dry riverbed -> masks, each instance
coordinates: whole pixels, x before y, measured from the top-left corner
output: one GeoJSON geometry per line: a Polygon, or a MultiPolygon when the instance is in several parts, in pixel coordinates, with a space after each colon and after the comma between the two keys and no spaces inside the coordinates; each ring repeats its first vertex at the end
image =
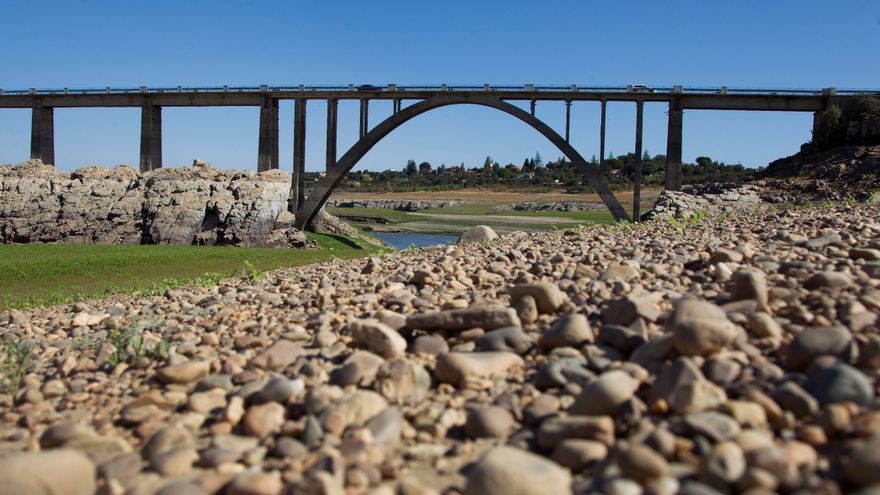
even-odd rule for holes
{"type": "Polygon", "coordinates": [[[6,392],[0,394],[0,493],[265,494],[429,494],[702,493],[876,493],[880,488],[880,411],[876,397],[880,359],[880,216],[875,205],[839,206],[736,215],[702,222],[604,226],[540,233],[513,233],[489,242],[403,252],[368,260],[337,261],[275,272],[258,282],[228,281],[215,287],[173,289],[151,299],[130,297],[1,315],[6,392]]]}

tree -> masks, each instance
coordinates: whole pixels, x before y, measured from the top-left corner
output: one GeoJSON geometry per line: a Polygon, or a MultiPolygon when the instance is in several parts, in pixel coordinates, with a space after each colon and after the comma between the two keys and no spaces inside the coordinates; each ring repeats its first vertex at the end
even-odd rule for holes
{"type": "Polygon", "coordinates": [[[539,152],[537,150],[534,159],[534,167],[537,168],[543,166],[543,163],[542,158],[539,152]]]}
{"type": "Polygon", "coordinates": [[[418,169],[415,161],[413,160],[408,160],[405,169],[405,173],[408,175],[412,175],[416,173],[417,173],[418,169]]]}
{"type": "Polygon", "coordinates": [[[491,157],[492,156],[487,156],[484,161],[483,167],[486,171],[487,170],[491,169],[493,165],[493,161],[491,157]]]}
{"type": "Polygon", "coordinates": [[[419,164],[418,168],[419,174],[428,174],[431,172],[432,168],[431,164],[429,162],[425,161],[419,164]]]}

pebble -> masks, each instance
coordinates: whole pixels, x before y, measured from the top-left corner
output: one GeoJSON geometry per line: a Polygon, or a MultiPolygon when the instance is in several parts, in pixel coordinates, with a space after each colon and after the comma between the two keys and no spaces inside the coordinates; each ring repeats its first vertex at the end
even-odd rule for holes
{"type": "Polygon", "coordinates": [[[225,490],[226,495],[278,495],[283,488],[283,484],[279,476],[261,472],[249,471],[235,477],[225,490]]]}
{"type": "Polygon", "coordinates": [[[659,479],[666,475],[668,468],[668,463],[662,456],[649,447],[642,445],[633,445],[621,452],[617,458],[617,464],[621,472],[625,477],[644,484],[650,481],[659,479]]]}
{"type": "Polygon", "coordinates": [[[397,331],[375,319],[367,319],[365,320],[354,320],[348,323],[348,327],[354,342],[385,358],[393,358],[405,356],[407,346],[407,342],[397,331]]]}
{"type": "Polygon", "coordinates": [[[845,288],[852,285],[852,280],[850,276],[845,273],[839,272],[828,271],[824,272],[820,272],[813,275],[803,283],[803,287],[808,290],[815,290],[823,288],[845,288]]]}
{"type": "Polygon", "coordinates": [[[705,436],[715,443],[719,442],[731,440],[737,437],[741,430],[738,422],[728,415],[712,411],[703,411],[689,414],[685,416],[684,421],[694,432],[705,436]]]}
{"type": "Polygon", "coordinates": [[[496,447],[485,454],[476,464],[468,476],[464,495],[541,495],[550,493],[562,495],[571,493],[571,475],[559,465],[541,456],[511,447],[496,447]]]}
{"type": "Polygon", "coordinates": [[[740,447],[734,442],[727,441],[716,444],[709,453],[700,460],[699,471],[700,479],[708,485],[724,490],[731,484],[737,483],[745,474],[747,466],[745,455],[740,447]]]}
{"type": "Polygon", "coordinates": [[[210,372],[210,363],[203,361],[189,361],[183,363],[167,366],[159,369],[157,372],[158,377],[165,383],[179,383],[186,384],[198,380],[207,376],[210,372]]]}
{"type": "Polygon", "coordinates": [[[796,370],[803,370],[817,357],[825,355],[834,356],[846,360],[851,358],[854,351],[852,347],[852,337],[849,331],[841,326],[833,326],[829,327],[811,327],[799,333],[789,345],[785,356],[787,366],[796,370]]]}
{"type": "Polygon", "coordinates": [[[431,330],[461,331],[473,328],[481,328],[485,330],[492,330],[498,328],[514,326],[522,327],[518,316],[513,308],[493,306],[487,307],[472,307],[472,308],[430,312],[412,315],[407,318],[407,327],[412,329],[431,330]]]}
{"type": "Polygon", "coordinates": [[[273,371],[279,371],[284,369],[296,361],[302,353],[302,348],[300,344],[286,339],[278,339],[251,361],[252,365],[256,368],[273,371]]]}
{"type": "Polygon", "coordinates": [[[606,445],[600,442],[592,440],[568,439],[559,443],[553,451],[551,458],[557,463],[575,472],[579,472],[605,459],[608,454],[608,449],[606,445]]]}
{"type": "Polygon", "coordinates": [[[374,389],[391,402],[399,404],[408,403],[418,403],[427,397],[431,384],[431,377],[422,365],[414,361],[403,359],[398,359],[384,362],[377,371],[374,389]]]}
{"type": "Polygon", "coordinates": [[[875,396],[874,389],[868,377],[856,368],[843,363],[838,363],[828,367],[822,367],[814,366],[803,385],[804,389],[814,397],[822,406],[833,403],[850,402],[862,406],[867,406],[873,402],[875,396]]]}
{"type": "Polygon", "coordinates": [[[537,438],[538,444],[545,449],[552,449],[566,439],[586,439],[598,441],[609,446],[613,444],[615,436],[615,429],[613,420],[608,416],[569,416],[551,418],[544,421],[539,428],[537,438]]]}
{"type": "Polygon", "coordinates": [[[640,318],[646,321],[655,322],[661,317],[662,313],[661,309],[652,301],[646,297],[638,297],[630,295],[627,297],[616,299],[609,304],[602,314],[602,319],[605,324],[612,325],[628,326],[640,318]]]}
{"type": "Polygon", "coordinates": [[[509,291],[512,303],[515,304],[522,298],[526,296],[532,297],[536,304],[537,309],[540,314],[553,314],[562,305],[565,300],[565,296],[559,289],[557,285],[549,282],[539,282],[530,284],[521,284],[510,288],[509,291]]]}
{"type": "Polygon", "coordinates": [[[445,339],[436,335],[421,335],[413,341],[410,351],[417,354],[423,354],[433,356],[449,351],[449,346],[445,339]]]}
{"type": "Polygon", "coordinates": [[[732,287],[731,294],[734,301],[747,300],[754,300],[757,304],[758,308],[765,309],[768,307],[769,296],[768,283],[765,273],[755,268],[743,268],[734,273],[732,277],[732,287]]]}
{"type": "Polygon", "coordinates": [[[495,406],[489,406],[470,409],[467,414],[467,418],[464,428],[465,434],[470,438],[505,438],[515,426],[515,421],[512,414],[507,410],[501,407],[495,406]]]}
{"type": "Polygon", "coordinates": [[[56,449],[43,452],[14,454],[0,457],[0,495],[42,494],[49,495],[92,495],[96,489],[96,468],[90,459],[78,451],[69,449],[56,449]]]}
{"type": "Polygon", "coordinates": [[[526,333],[519,327],[506,327],[491,331],[477,338],[475,342],[477,349],[481,351],[503,351],[514,352],[518,354],[525,354],[531,350],[535,345],[535,339],[526,333]]]}
{"type": "Polygon", "coordinates": [[[688,356],[706,356],[719,351],[732,344],[736,336],[736,330],[734,324],[729,321],[723,309],[716,305],[703,301],[687,298],[678,301],[668,324],[672,332],[673,345],[682,354],[688,356]]]}
{"type": "Polygon", "coordinates": [[[477,353],[455,352],[450,352],[438,355],[435,372],[435,377],[441,382],[458,385],[467,377],[485,378],[507,372],[512,369],[522,367],[524,363],[523,359],[517,354],[508,352],[481,352],[477,353]]]}
{"type": "Polygon", "coordinates": [[[631,398],[638,387],[638,382],[627,373],[620,370],[613,370],[602,374],[599,378],[587,385],[576,399],[570,409],[571,414],[594,416],[615,415],[621,405],[631,398]]]}
{"type": "Polygon", "coordinates": [[[263,438],[271,433],[279,431],[285,419],[285,407],[275,402],[268,402],[266,403],[252,406],[248,408],[242,420],[244,429],[247,434],[259,438],[263,438]]]}
{"type": "Polygon", "coordinates": [[[578,313],[572,313],[564,316],[555,322],[553,326],[542,335],[540,342],[541,347],[547,350],[551,350],[558,347],[573,347],[586,342],[592,342],[594,338],[592,330],[588,321],[585,315],[578,313]]]}

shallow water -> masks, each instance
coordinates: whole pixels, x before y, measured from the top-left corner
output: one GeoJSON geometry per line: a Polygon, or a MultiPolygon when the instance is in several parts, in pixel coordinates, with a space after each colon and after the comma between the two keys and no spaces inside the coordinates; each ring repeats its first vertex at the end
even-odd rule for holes
{"type": "Polygon", "coordinates": [[[404,249],[413,245],[420,248],[434,246],[450,242],[458,242],[458,236],[443,234],[431,234],[404,232],[369,232],[380,239],[390,246],[397,249],[404,249]]]}

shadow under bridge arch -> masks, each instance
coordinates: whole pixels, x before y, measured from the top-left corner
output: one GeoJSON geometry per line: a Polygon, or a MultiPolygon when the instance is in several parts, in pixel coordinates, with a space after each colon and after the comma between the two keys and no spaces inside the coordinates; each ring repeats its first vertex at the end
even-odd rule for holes
{"type": "Polygon", "coordinates": [[[295,226],[302,230],[310,225],[333,191],[358,162],[382,139],[398,127],[415,117],[433,109],[445,106],[461,104],[474,104],[498,109],[517,118],[532,127],[554,144],[585,177],[590,185],[599,195],[616,220],[630,220],[629,215],[618,201],[597,169],[589,165],[583,157],[562,137],[546,124],[521,108],[495,97],[476,95],[463,95],[459,96],[439,96],[411,105],[392,115],[377,125],[347,151],[324,177],[320,179],[295,214],[295,226]]]}

